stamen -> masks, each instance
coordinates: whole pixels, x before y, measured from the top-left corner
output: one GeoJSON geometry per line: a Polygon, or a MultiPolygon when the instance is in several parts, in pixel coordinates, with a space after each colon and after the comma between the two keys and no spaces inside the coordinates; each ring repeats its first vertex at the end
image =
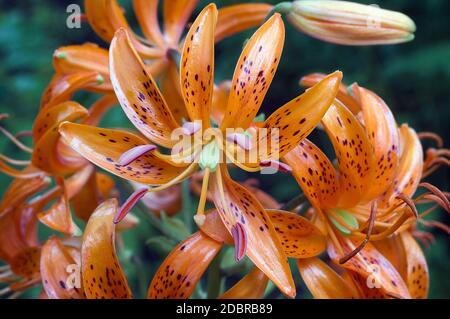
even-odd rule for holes
{"type": "Polygon", "coordinates": [[[18,160],[14,159],[2,154],[0,154],[0,159],[4,161],[13,165],[24,166],[31,164],[31,162],[27,160],[18,160]]]}
{"type": "Polygon", "coordinates": [[[262,161],[258,164],[262,167],[268,167],[276,169],[283,173],[288,173],[292,172],[292,168],[288,165],[279,161],[275,160],[265,160],[263,161],[262,161]]]}
{"type": "Polygon", "coordinates": [[[377,209],[377,203],[373,201],[371,208],[370,216],[368,222],[366,238],[363,240],[361,244],[350,253],[339,260],[339,264],[344,264],[352,258],[362,250],[366,245],[369,242],[371,234],[372,233],[377,209]]]}
{"type": "MultiPolygon", "coordinates": [[[[450,203],[446,197],[441,190],[440,190],[435,186],[429,183],[424,182],[419,184],[419,187],[423,187],[430,191],[433,194],[441,199],[445,204],[446,208],[446,209],[449,213],[450,209],[450,203]]],[[[445,207],[443,207],[444,208],[445,210],[445,207]]]]}
{"type": "Polygon", "coordinates": [[[202,226],[205,220],[204,212],[204,208],[205,208],[208,189],[209,178],[210,174],[210,170],[209,168],[205,168],[204,173],[201,192],[198,206],[197,213],[194,217],[195,222],[196,222],[199,227],[202,226]]]}
{"type": "Polygon", "coordinates": [[[436,221],[419,220],[420,223],[426,227],[434,227],[439,229],[447,233],[448,234],[450,234],[450,227],[440,222],[436,221]]]}
{"type": "Polygon", "coordinates": [[[438,147],[442,147],[444,144],[443,140],[438,134],[431,132],[421,132],[417,134],[420,140],[421,139],[427,139],[435,141],[437,143],[438,147]]]}
{"type": "Polygon", "coordinates": [[[0,132],[2,133],[9,139],[20,149],[26,152],[31,154],[33,151],[33,149],[25,145],[17,139],[17,138],[4,128],[0,126],[0,132]]]}
{"type": "Polygon", "coordinates": [[[122,166],[124,166],[128,165],[133,162],[140,157],[148,153],[157,149],[157,146],[152,144],[149,144],[145,145],[141,145],[134,147],[127,151],[122,154],[118,160],[118,164],[122,166]]]}
{"type": "Polygon", "coordinates": [[[41,171],[26,172],[18,170],[7,165],[4,162],[0,161],[0,172],[2,172],[7,175],[16,178],[25,178],[23,179],[32,178],[40,175],[44,175],[45,174],[41,171]]]}
{"type": "Polygon", "coordinates": [[[343,248],[338,239],[335,233],[333,228],[329,222],[325,222],[326,228],[327,226],[327,231],[334,246],[337,250],[339,255],[344,254],[344,252],[343,248]]]}
{"type": "Polygon", "coordinates": [[[226,157],[235,165],[239,168],[248,172],[254,173],[252,172],[258,172],[261,170],[260,166],[251,167],[243,163],[242,163],[235,158],[228,149],[229,148],[226,148],[225,153],[226,153],[226,157]]]}
{"type": "Polygon", "coordinates": [[[240,133],[231,133],[226,136],[227,141],[233,142],[234,143],[238,145],[243,149],[249,151],[252,147],[251,139],[248,135],[240,133]]]}
{"type": "Polygon", "coordinates": [[[374,241],[382,240],[386,238],[392,234],[400,228],[410,216],[408,215],[410,215],[409,211],[404,211],[393,225],[382,232],[371,236],[371,240],[374,241]]]}
{"type": "Polygon", "coordinates": [[[24,131],[20,131],[17,133],[15,135],[16,138],[27,137],[31,137],[33,135],[32,131],[26,130],[24,131]]]}
{"type": "Polygon", "coordinates": [[[433,235],[431,233],[417,230],[414,230],[412,233],[413,237],[414,237],[422,242],[421,243],[425,245],[427,249],[429,249],[431,244],[434,243],[435,243],[435,239],[433,235]]]}
{"type": "Polygon", "coordinates": [[[201,129],[201,124],[199,121],[196,121],[192,122],[186,122],[182,125],[182,129],[185,135],[191,136],[193,135],[201,129]]]}
{"type": "Polygon", "coordinates": [[[410,198],[401,193],[402,194],[397,195],[397,198],[403,201],[411,210],[417,219],[419,216],[419,215],[416,207],[414,201],[410,198]]]}
{"type": "Polygon", "coordinates": [[[234,240],[235,250],[235,258],[236,262],[239,262],[245,256],[247,247],[247,235],[246,231],[244,227],[241,223],[237,222],[231,229],[231,234],[234,240]]]}
{"type": "Polygon", "coordinates": [[[113,220],[114,224],[118,224],[119,222],[123,220],[128,213],[143,196],[148,192],[148,188],[141,188],[137,190],[136,190],[125,202],[120,208],[116,214],[113,220]]]}

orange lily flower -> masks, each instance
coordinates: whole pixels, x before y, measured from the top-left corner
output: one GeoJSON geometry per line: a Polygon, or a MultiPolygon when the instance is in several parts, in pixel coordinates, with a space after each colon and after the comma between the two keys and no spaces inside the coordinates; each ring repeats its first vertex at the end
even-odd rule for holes
{"type": "MultiPolygon", "coordinates": [[[[201,149],[184,150],[174,154],[184,160],[175,162],[172,156],[163,155],[149,141],[171,149],[175,144],[170,135],[174,129],[182,128],[174,119],[170,109],[140,58],[127,31],[121,28],[116,34],[111,44],[110,55],[111,78],[115,92],[127,116],[146,138],[123,131],[96,128],[80,124],[64,123],[60,126],[60,132],[67,143],[88,160],[117,175],[132,181],[159,186],[148,189],[144,188],[134,193],[122,207],[115,221],[119,221],[136,202],[148,191],[158,191],[169,187],[191,176],[200,165],[205,172],[199,206],[195,220],[200,225],[205,221],[204,208],[210,175],[215,204],[224,223],[236,242],[236,258],[240,259],[246,254],[287,296],[294,296],[295,290],[291,275],[274,229],[261,205],[248,190],[230,179],[225,165],[220,164],[220,149],[224,150],[223,158],[228,158],[239,167],[252,171],[260,171],[262,167],[259,163],[276,161],[278,157],[273,152],[253,163],[239,163],[233,155],[235,150],[247,151],[237,142],[231,151],[223,147],[220,141],[213,136],[202,137],[201,149]]],[[[245,47],[237,64],[225,115],[217,130],[224,133],[227,128],[238,128],[247,129],[256,115],[278,64],[284,40],[284,27],[280,16],[276,14],[257,30],[245,47]]],[[[180,73],[182,93],[189,116],[192,121],[201,121],[201,128],[210,128],[210,114],[213,88],[214,52],[214,30],[217,19],[217,9],[212,3],[202,11],[188,32],[182,53],[180,73]]],[[[286,153],[311,132],[331,104],[340,85],[341,73],[336,72],[302,95],[283,106],[264,122],[263,126],[269,130],[280,129],[280,156],[286,153]]],[[[196,131],[195,122],[187,122],[183,127],[190,135],[196,131]]]]}
{"type": "MultiPolygon", "coordinates": [[[[199,0],[168,0],[163,2],[164,33],[161,29],[158,19],[158,0],[133,0],[133,6],[137,19],[145,38],[140,37],[133,32],[127,22],[123,12],[116,0],[85,0],[85,7],[87,20],[96,33],[109,44],[118,28],[123,28],[128,31],[131,43],[146,63],[145,69],[155,78],[160,78],[163,92],[167,101],[172,107],[171,111],[177,121],[187,118],[186,109],[177,106],[183,106],[177,66],[183,42],[182,36],[192,13],[199,0]]],[[[112,92],[108,64],[108,51],[94,44],[88,43],[81,45],[74,45],[62,47],[56,50],[53,57],[53,64],[58,78],[65,76],[76,76],[85,80],[78,87],[94,91],[107,92],[112,92]],[[87,78],[90,71],[96,74],[98,79],[102,79],[101,83],[94,83],[87,78]]],[[[272,5],[261,3],[243,3],[224,7],[219,10],[218,17],[218,23],[215,33],[215,41],[217,42],[229,36],[260,24],[271,9],[272,5]]]]}
{"type": "MultiPolygon", "coordinates": [[[[306,140],[283,158],[293,169],[293,174],[314,208],[314,215],[320,219],[324,230],[328,235],[330,242],[328,252],[333,261],[348,270],[364,291],[364,296],[376,296],[409,298],[418,296],[417,292],[410,285],[410,277],[403,278],[395,268],[369,241],[375,243],[385,240],[394,233],[399,233],[415,224],[418,216],[415,204],[425,197],[429,201],[433,201],[446,210],[450,208],[446,196],[435,187],[426,183],[419,184],[423,173],[423,153],[418,134],[405,124],[398,129],[394,117],[385,103],[374,93],[355,84],[351,88],[353,102],[358,102],[361,113],[356,116],[338,99],[325,115],[322,121],[324,127],[332,142],[337,158],[338,172],[322,152],[311,142],[306,140]],[[365,283],[371,273],[367,270],[374,265],[380,267],[381,271],[378,275],[382,285],[377,289],[368,289],[365,283]],[[414,199],[412,198],[419,185],[430,191],[414,199]],[[396,278],[394,286],[388,278],[396,278]]],[[[412,263],[423,263],[417,248],[413,247],[414,254],[405,258],[413,259],[412,263]]],[[[302,83],[315,82],[310,80],[321,76],[310,76],[302,83]]],[[[422,292],[427,290],[427,286],[422,280],[421,285],[422,292]]],[[[405,239],[411,247],[411,240],[405,239]]],[[[446,154],[444,149],[439,154],[446,154]]]]}

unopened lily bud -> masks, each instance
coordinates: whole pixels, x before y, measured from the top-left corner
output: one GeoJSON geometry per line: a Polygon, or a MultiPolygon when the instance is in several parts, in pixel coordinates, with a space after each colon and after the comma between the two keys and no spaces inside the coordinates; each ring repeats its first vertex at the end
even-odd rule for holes
{"type": "Polygon", "coordinates": [[[299,0],[293,2],[289,9],[287,16],[290,23],[301,31],[315,38],[328,42],[344,45],[371,45],[394,44],[410,41],[414,38],[414,34],[416,27],[413,21],[407,16],[399,12],[382,9],[375,5],[366,5],[344,1],[318,0],[299,0]]]}

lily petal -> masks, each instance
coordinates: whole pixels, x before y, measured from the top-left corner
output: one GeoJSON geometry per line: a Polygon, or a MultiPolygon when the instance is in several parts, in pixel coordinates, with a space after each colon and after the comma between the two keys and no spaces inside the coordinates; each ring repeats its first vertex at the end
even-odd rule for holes
{"type": "Polygon", "coordinates": [[[119,29],[116,33],[110,47],[110,64],[111,80],[113,84],[114,90],[123,109],[130,120],[148,139],[166,147],[171,147],[176,141],[171,140],[171,134],[173,130],[179,127],[172,115],[153,78],[145,69],[145,66],[131,43],[128,33],[123,29],[119,29]]]}
{"type": "Polygon", "coordinates": [[[301,259],[297,260],[297,265],[302,278],[311,293],[315,299],[350,299],[358,297],[352,294],[352,290],[341,276],[340,276],[330,267],[318,258],[308,258],[306,259],[301,259]]]}
{"type": "Polygon", "coordinates": [[[114,299],[127,299],[131,298],[131,293],[125,276],[119,263],[115,250],[115,227],[113,223],[113,219],[118,209],[118,204],[116,199],[111,199],[102,203],[91,216],[87,224],[83,237],[81,253],[82,277],[85,294],[88,299],[97,299],[101,298],[114,299]]]}
{"type": "MultiPolygon", "coordinates": [[[[342,72],[336,71],[298,97],[285,104],[273,113],[264,123],[264,128],[268,128],[269,134],[276,130],[279,137],[276,141],[279,145],[273,149],[272,145],[268,146],[267,158],[277,159],[287,153],[296,146],[316,127],[333,102],[339,87],[340,82],[342,78],[342,72]]],[[[269,144],[270,140],[267,136],[267,141],[269,144]]]]}
{"type": "Polygon", "coordinates": [[[245,46],[238,61],[234,72],[231,89],[226,114],[221,125],[222,128],[247,128],[257,114],[271,83],[278,65],[284,44],[284,25],[280,14],[275,14],[256,31],[245,46]]]}
{"type": "Polygon", "coordinates": [[[56,175],[62,175],[73,172],[86,162],[82,159],[76,160],[77,155],[73,151],[69,150],[71,154],[65,154],[74,161],[65,161],[64,157],[59,148],[60,136],[58,129],[59,124],[64,121],[74,121],[87,115],[88,111],[76,102],[68,101],[49,108],[42,109],[37,118],[33,127],[33,136],[36,144],[32,156],[32,162],[34,166],[46,172],[56,175]]]}
{"type": "Polygon", "coordinates": [[[423,168],[423,151],[421,143],[415,131],[404,124],[399,128],[400,138],[400,162],[396,174],[396,176],[390,188],[387,190],[380,207],[392,207],[400,203],[396,198],[398,194],[402,194],[410,198],[415,193],[420,182],[423,168]]]}
{"type": "Polygon", "coordinates": [[[265,273],[279,288],[284,294],[290,297],[295,297],[295,288],[289,266],[280,241],[269,216],[261,205],[251,193],[242,186],[231,179],[224,165],[222,165],[221,170],[216,171],[212,178],[212,191],[215,204],[223,222],[230,233],[233,226],[238,222],[242,224],[246,231],[247,237],[247,255],[259,269],[265,273]]]}
{"type": "Polygon", "coordinates": [[[109,79],[109,74],[108,51],[92,43],[87,43],[82,45],[72,45],[58,48],[53,55],[53,66],[57,74],[72,74],[82,72],[96,72],[102,76],[104,80],[104,83],[95,86],[95,90],[108,91],[112,91],[112,86],[109,79]]]}
{"type": "Polygon", "coordinates": [[[40,276],[40,271],[39,267],[41,255],[41,248],[37,247],[28,247],[23,250],[16,255],[12,260],[10,264],[12,272],[18,276],[30,279],[36,278],[40,276]]]}
{"type": "Polygon", "coordinates": [[[231,87],[231,81],[224,81],[216,85],[214,85],[212,101],[211,116],[215,123],[219,125],[222,121],[225,115],[229,95],[231,87]]]}
{"type": "Polygon", "coordinates": [[[133,0],[133,6],[134,12],[144,35],[149,41],[158,46],[164,46],[164,40],[158,20],[158,0],[133,0]]]}
{"type": "Polygon", "coordinates": [[[269,4],[261,3],[241,3],[243,4],[230,5],[219,9],[218,22],[215,37],[215,41],[218,42],[225,38],[237,33],[257,26],[262,23],[273,6],[269,4]]]}
{"type": "Polygon", "coordinates": [[[364,127],[370,142],[373,147],[376,164],[372,174],[372,180],[369,188],[362,200],[369,201],[376,198],[388,189],[387,185],[391,185],[396,174],[399,158],[399,138],[397,125],[393,115],[389,108],[379,96],[372,92],[355,84],[351,88],[360,101],[362,113],[364,120],[364,127]]]}
{"type": "Polygon", "coordinates": [[[180,76],[177,67],[174,63],[170,63],[165,73],[160,77],[161,90],[167,102],[171,109],[172,114],[178,123],[182,123],[182,119],[188,119],[188,115],[181,92],[180,80],[180,76]]]}
{"type": "Polygon", "coordinates": [[[190,28],[185,40],[182,52],[180,71],[180,82],[182,95],[191,121],[202,120],[203,129],[208,129],[210,122],[210,114],[214,81],[214,32],[217,19],[217,9],[214,4],[210,4],[200,13],[190,28]]]}
{"type": "Polygon", "coordinates": [[[71,215],[69,201],[68,202],[67,190],[62,183],[62,194],[58,200],[47,210],[38,214],[38,217],[41,222],[50,228],[59,232],[73,236],[80,234],[80,230],[73,220],[71,215]]]}
{"type": "Polygon", "coordinates": [[[337,175],[333,165],[322,151],[313,143],[306,139],[284,156],[284,159],[292,169],[293,175],[311,204],[319,211],[329,208],[335,207],[339,198],[339,183],[337,175]]]}
{"type": "MultiPolygon", "coordinates": [[[[365,247],[354,257],[341,266],[342,267],[353,272],[355,281],[358,283],[367,297],[380,297],[384,298],[394,296],[404,298],[411,298],[405,282],[398,272],[392,265],[371,243],[367,243],[365,247]]],[[[343,257],[338,254],[333,245],[329,242],[328,249],[328,253],[331,259],[337,264],[339,264],[339,259],[343,257]]],[[[341,241],[342,246],[346,255],[353,250],[345,243],[341,241]]]]}
{"type": "Polygon", "coordinates": [[[190,297],[197,283],[223,245],[200,232],[196,232],[188,238],[176,246],[160,266],[152,280],[149,287],[147,297],[151,299],[164,299],[168,298],[175,299],[185,299],[190,297]]]}
{"type": "Polygon", "coordinates": [[[187,22],[198,2],[198,0],[173,0],[169,1],[164,1],[163,15],[164,21],[164,27],[165,35],[170,42],[175,45],[178,44],[180,38],[182,34],[187,22]]]}
{"type": "Polygon", "coordinates": [[[219,299],[261,299],[264,295],[265,290],[268,282],[268,278],[258,267],[254,267],[250,273],[248,274],[232,287],[219,297],[219,299]]]}
{"type": "Polygon", "coordinates": [[[76,282],[69,282],[68,277],[73,271],[73,275],[76,276],[78,267],[81,267],[81,255],[79,250],[73,247],[65,247],[59,238],[55,237],[50,237],[44,245],[43,244],[40,262],[40,270],[44,289],[49,299],[84,299],[84,293],[82,287],[76,287],[76,282]],[[69,268],[72,272],[67,272],[69,268]]]}
{"type": "Polygon", "coordinates": [[[40,108],[49,107],[70,100],[75,91],[83,89],[88,89],[96,91],[104,81],[104,78],[96,71],[85,72],[80,72],[63,75],[59,74],[55,74],[51,81],[45,90],[41,98],[40,108]]]}
{"type": "MultiPolygon", "coordinates": [[[[347,86],[343,83],[339,84],[339,89],[336,98],[344,104],[348,109],[352,111],[353,114],[357,115],[360,111],[360,106],[356,100],[348,93],[347,86]]],[[[305,76],[301,78],[299,84],[304,87],[308,88],[315,85],[324,79],[328,75],[320,73],[313,73],[305,76]]]]}
{"type": "Polygon", "coordinates": [[[162,158],[156,151],[145,154],[135,161],[123,167],[117,162],[123,153],[136,146],[148,144],[147,141],[136,135],[125,131],[99,128],[85,125],[66,122],[61,124],[59,130],[64,140],[77,152],[91,162],[116,175],[124,178],[145,184],[157,185],[164,184],[180,174],[185,169],[173,166],[171,162],[162,158]]]}
{"type": "Polygon", "coordinates": [[[374,165],[374,161],[373,150],[369,140],[362,126],[354,115],[342,104],[337,100],[329,109],[322,120],[325,129],[333,145],[338,162],[340,175],[340,197],[338,207],[343,208],[352,207],[362,199],[371,185],[372,173],[371,169],[374,165]]]}
{"type": "Polygon", "coordinates": [[[407,269],[407,273],[406,282],[410,293],[412,298],[417,299],[426,299],[428,295],[429,287],[429,272],[427,262],[423,252],[419,245],[413,237],[410,232],[405,231],[400,234],[405,250],[406,256],[407,269]]]}
{"type": "Polygon", "coordinates": [[[319,229],[315,227],[312,223],[305,218],[296,214],[290,212],[278,210],[266,210],[267,213],[281,241],[286,256],[292,258],[307,258],[317,256],[326,250],[327,244],[326,238],[319,229]]]}

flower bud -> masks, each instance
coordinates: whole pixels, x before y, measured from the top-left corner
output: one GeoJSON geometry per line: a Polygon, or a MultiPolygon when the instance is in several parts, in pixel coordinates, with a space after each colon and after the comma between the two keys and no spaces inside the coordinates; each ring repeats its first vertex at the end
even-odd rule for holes
{"type": "Polygon", "coordinates": [[[344,45],[370,45],[393,44],[411,41],[414,37],[413,33],[416,29],[414,22],[407,16],[398,12],[382,9],[375,5],[366,5],[344,1],[318,0],[299,0],[293,2],[289,9],[287,16],[290,23],[301,31],[315,38],[328,42],[344,45]]]}

